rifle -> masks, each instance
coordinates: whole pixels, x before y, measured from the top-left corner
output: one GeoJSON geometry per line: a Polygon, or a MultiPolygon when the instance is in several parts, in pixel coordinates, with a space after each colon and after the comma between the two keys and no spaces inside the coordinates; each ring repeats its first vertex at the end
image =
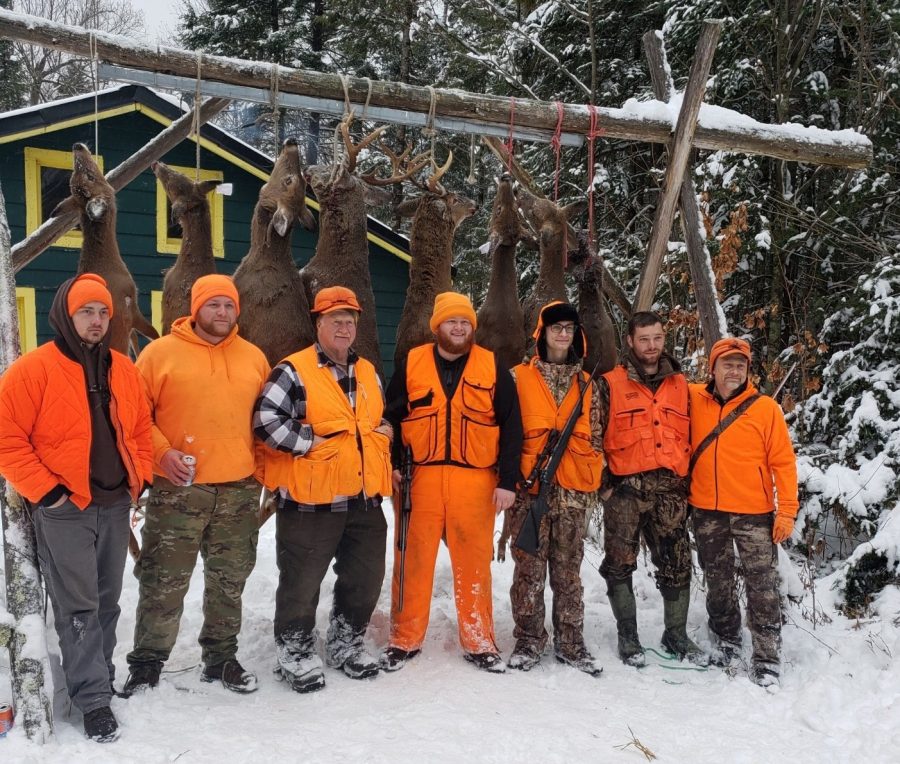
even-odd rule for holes
{"type": "Polygon", "coordinates": [[[539,492],[531,503],[526,517],[515,543],[518,548],[531,555],[537,555],[539,544],[539,530],[542,519],[549,510],[548,497],[552,482],[582,408],[585,394],[596,377],[602,362],[602,358],[597,363],[581,390],[579,397],[562,429],[554,439],[554,430],[548,437],[548,443],[542,451],[535,466],[525,483],[526,488],[533,486],[536,479],[540,481],[539,492]]]}
{"type": "Polygon", "coordinates": [[[402,612],[404,599],[405,565],[407,543],[411,511],[411,489],[413,460],[411,447],[407,445],[404,450],[403,459],[401,465],[400,508],[399,517],[399,531],[397,541],[397,549],[400,555],[398,598],[398,612],[402,612]]]}

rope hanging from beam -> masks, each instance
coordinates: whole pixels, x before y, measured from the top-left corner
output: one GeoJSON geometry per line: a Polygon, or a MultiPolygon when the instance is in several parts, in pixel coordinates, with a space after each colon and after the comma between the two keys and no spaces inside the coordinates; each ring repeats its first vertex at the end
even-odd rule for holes
{"type": "Polygon", "coordinates": [[[200,181],[201,148],[200,133],[199,108],[201,95],[200,88],[202,77],[202,51],[197,51],[197,65],[196,84],[194,102],[194,119],[193,130],[195,138],[195,183],[200,181]]]}
{"type": "Polygon", "coordinates": [[[274,155],[279,154],[280,138],[280,110],[278,105],[280,85],[279,78],[279,66],[274,62],[271,67],[270,76],[270,90],[274,136],[274,155]]]}
{"type": "Polygon", "coordinates": [[[555,157],[554,192],[554,202],[558,202],[558,193],[560,170],[561,142],[562,127],[564,115],[563,103],[559,101],[554,101],[557,112],[557,121],[555,131],[551,141],[551,145],[554,151],[555,157]]]}
{"type": "Polygon", "coordinates": [[[587,190],[588,202],[588,223],[589,243],[592,250],[594,249],[595,241],[594,216],[594,148],[596,138],[601,137],[605,134],[603,128],[598,126],[599,120],[597,108],[594,104],[589,104],[590,124],[588,135],[588,149],[587,153],[588,171],[588,186],[587,190]]]}
{"type": "Polygon", "coordinates": [[[91,71],[93,83],[94,95],[94,153],[99,157],[100,153],[99,138],[99,57],[98,51],[96,33],[92,30],[89,35],[89,45],[91,61],[91,71]]]}
{"type": "Polygon", "coordinates": [[[515,98],[510,96],[510,114],[508,135],[506,144],[507,152],[507,171],[512,175],[512,166],[514,150],[515,107],[515,98]]]}

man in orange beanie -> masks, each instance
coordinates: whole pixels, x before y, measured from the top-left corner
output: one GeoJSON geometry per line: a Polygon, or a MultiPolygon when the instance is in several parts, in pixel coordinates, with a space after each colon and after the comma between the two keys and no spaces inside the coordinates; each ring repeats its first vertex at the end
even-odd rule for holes
{"type": "Polygon", "coordinates": [[[256,690],[256,676],[242,667],[236,657],[242,610],[241,595],[256,558],[260,487],[255,478],[258,464],[251,426],[253,406],[270,369],[260,349],[238,336],[239,295],[230,277],[213,274],[199,278],[192,287],[191,314],[175,320],[168,335],[149,343],[137,361],[153,417],[153,453],[155,477],[148,501],[140,559],[135,568],[139,591],[133,651],[127,657],[131,672],[124,689],[129,694],[158,684],[162,663],[168,659],[177,637],[183,602],[199,552],[204,562],[204,622],[199,637],[203,660],[202,681],[221,681],[226,688],[242,694],[256,690]]]}
{"type": "MultiPolygon", "coordinates": [[[[491,571],[495,516],[512,506],[519,477],[519,456],[522,445],[522,425],[515,385],[508,370],[500,367],[493,353],[473,343],[477,317],[467,296],[446,291],[436,297],[430,324],[436,342],[416,347],[397,366],[387,392],[389,422],[402,430],[402,444],[411,450],[413,465],[411,491],[412,506],[406,552],[403,608],[399,604],[400,566],[394,563],[390,643],[381,660],[384,670],[395,671],[420,652],[428,625],[437,549],[443,535],[452,559],[459,637],[466,659],[479,668],[496,674],[506,671],[494,638],[491,571]]],[[[394,466],[400,465],[401,447],[395,445],[394,466]]],[[[401,472],[394,470],[395,494],[400,487],[401,472]]]]}
{"type": "Polygon", "coordinates": [[[748,621],[753,645],[750,679],[761,686],[778,685],[780,678],[781,618],[775,545],[790,538],[799,506],[795,455],[781,408],[772,398],[760,395],[748,378],[752,350],[744,339],[726,338],[714,343],[709,355],[710,382],[690,385],[692,463],[689,502],[692,508],[695,538],[699,557],[706,576],[709,625],[717,647],[712,660],[719,665],[728,665],[741,649],[741,616],[736,587],[735,546],[739,554],[747,596],[748,621]]]}
{"type": "Polygon", "coordinates": [[[255,433],[266,445],[265,487],[279,492],[276,534],[279,580],[276,596],[274,626],[278,671],[295,692],[306,693],[325,688],[325,676],[317,648],[316,613],[322,582],[332,559],[337,576],[325,644],[326,664],[354,679],[370,679],[379,673],[378,661],[365,649],[364,636],[379,596],[385,568],[386,524],[381,507],[382,497],[390,491],[390,441],[394,431],[383,418],[384,398],[374,365],[353,350],[361,307],[353,291],[340,285],[320,289],[313,305],[317,343],[290,355],[276,365],[257,403],[254,418],[255,433]]]}
{"type": "Polygon", "coordinates": [[[130,528],[129,509],[152,478],[151,420],[138,373],[129,359],[109,348],[109,319],[113,312],[113,300],[102,277],[86,272],[60,285],[48,316],[57,337],[15,361],[0,379],[0,471],[18,492],[31,503],[40,564],[52,605],[68,692],[75,706],[82,712],[86,736],[103,743],[118,738],[118,725],[110,707],[115,669],[113,662],[121,587],[130,528]]]}

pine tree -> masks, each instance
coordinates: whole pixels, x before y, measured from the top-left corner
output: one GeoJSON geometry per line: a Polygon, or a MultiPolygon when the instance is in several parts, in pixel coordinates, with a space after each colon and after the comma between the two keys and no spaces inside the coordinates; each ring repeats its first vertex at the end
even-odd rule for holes
{"type": "MultiPolygon", "coordinates": [[[[8,40],[0,40],[0,110],[4,111],[18,108],[24,104],[25,92],[21,62],[18,57],[12,42],[8,40]]],[[[12,0],[0,0],[0,8],[10,9],[12,5],[12,0]]]]}

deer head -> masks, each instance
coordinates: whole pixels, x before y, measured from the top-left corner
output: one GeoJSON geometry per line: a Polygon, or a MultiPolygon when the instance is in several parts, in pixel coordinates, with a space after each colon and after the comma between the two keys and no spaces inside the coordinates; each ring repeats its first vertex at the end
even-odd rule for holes
{"type": "Polygon", "coordinates": [[[80,142],[73,145],[73,170],[70,180],[70,189],[71,195],[58,204],[52,214],[53,218],[67,212],[85,213],[91,221],[100,221],[111,210],[115,211],[115,191],[105,178],[87,147],[80,142]]]}
{"type": "Polygon", "coordinates": [[[515,184],[511,175],[504,173],[498,181],[498,188],[493,202],[489,228],[489,254],[493,255],[499,246],[514,246],[524,237],[525,232],[519,213],[514,188],[515,184]]]}
{"type": "Polygon", "coordinates": [[[283,239],[287,236],[295,223],[299,221],[307,230],[314,230],[316,226],[315,219],[306,204],[306,191],[307,183],[303,171],[298,144],[292,137],[285,140],[268,180],[260,191],[258,205],[273,215],[267,231],[267,241],[273,232],[283,239]]]}
{"type": "Polygon", "coordinates": [[[569,248],[575,243],[568,241],[569,222],[584,210],[587,204],[585,199],[561,207],[549,200],[536,197],[520,184],[515,191],[517,203],[534,235],[542,252],[553,253],[560,253],[565,264],[569,248]]]}
{"type": "Polygon", "coordinates": [[[191,212],[200,209],[208,208],[208,194],[222,182],[217,180],[206,180],[195,182],[161,162],[157,161],[151,164],[151,169],[162,185],[167,197],[171,204],[173,220],[179,220],[191,212]]]}
{"type": "Polygon", "coordinates": [[[424,185],[418,181],[412,181],[425,193],[415,198],[405,200],[395,207],[396,214],[400,217],[414,217],[425,203],[446,222],[451,223],[451,231],[455,231],[460,224],[477,211],[477,206],[474,201],[460,194],[447,191],[439,181],[445,175],[453,161],[452,150],[443,166],[437,167],[432,157],[433,172],[427,179],[424,185]]]}

